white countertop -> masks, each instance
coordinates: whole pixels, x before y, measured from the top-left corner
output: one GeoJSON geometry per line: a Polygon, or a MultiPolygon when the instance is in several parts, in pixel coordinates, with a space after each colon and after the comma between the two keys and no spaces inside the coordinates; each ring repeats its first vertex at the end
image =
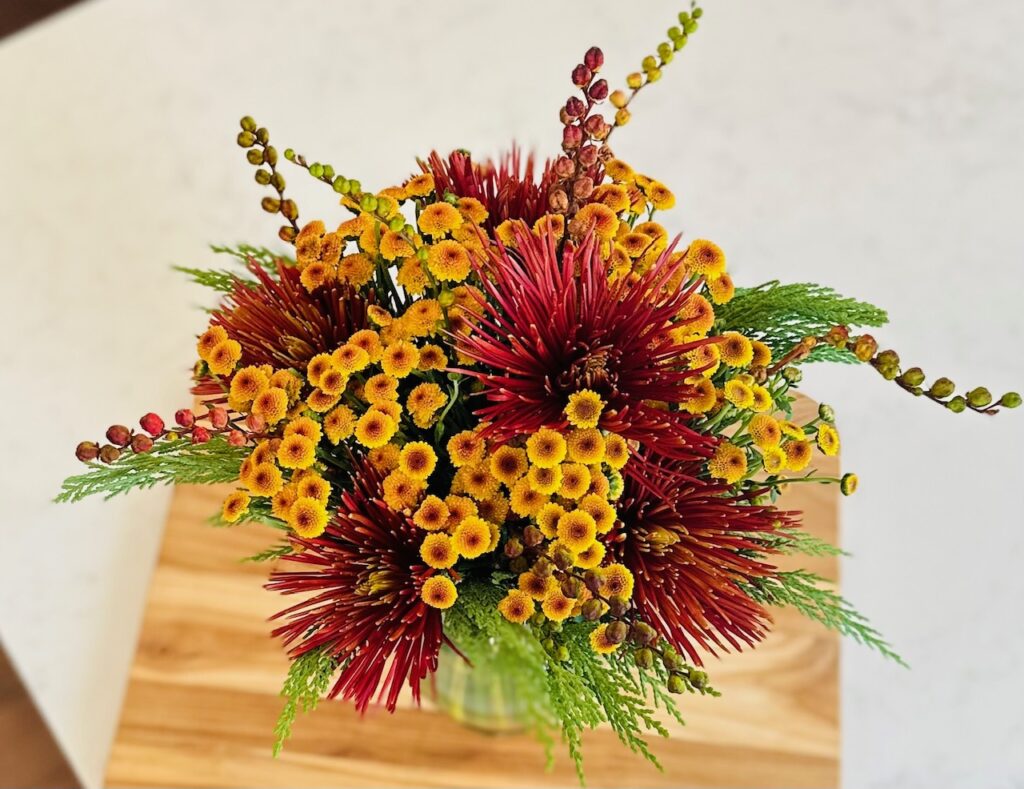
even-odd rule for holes
{"type": "MultiPolygon", "coordinates": [[[[656,43],[681,3],[652,2],[646,19],[612,2],[294,4],[96,0],[0,43],[0,234],[2,421],[0,635],[78,771],[91,787],[101,783],[169,494],[164,490],[72,507],[49,504],[63,476],[78,470],[72,452],[77,439],[99,437],[107,425],[187,404],[186,377],[205,294],[168,269],[171,263],[209,263],[208,242],[274,244],[276,224],[259,209],[260,190],[234,141],[239,116],[252,113],[280,148],[291,146],[371,185],[396,182],[433,146],[494,153],[514,137],[547,153],[558,143],[557,108],[567,93],[569,70],[590,43],[604,46],[609,78],[621,78],[656,43]]],[[[876,334],[912,365],[995,391],[1024,387],[1024,235],[1020,233],[1024,171],[1024,5],[1014,1],[802,2],[710,3],[700,30],[660,83],[638,99],[633,123],[617,135],[617,153],[677,191],[674,226],[722,243],[738,282],[817,280],[889,308],[893,323],[876,334]]],[[[843,652],[844,779],[846,787],[1012,786],[1024,777],[1023,661],[1024,531],[1020,492],[1024,410],[995,419],[950,413],[905,395],[867,368],[807,368],[805,389],[838,410],[846,467],[861,474],[861,491],[845,505],[843,589],[913,665],[907,672],[850,643],[843,652]]],[[[329,209],[333,195],[286,168],[305,217],[329,209]]]]}

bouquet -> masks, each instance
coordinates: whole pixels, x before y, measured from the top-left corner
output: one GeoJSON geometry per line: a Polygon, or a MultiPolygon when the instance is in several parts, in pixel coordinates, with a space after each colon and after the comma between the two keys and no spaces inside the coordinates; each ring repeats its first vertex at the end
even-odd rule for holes
{"type": "Polygon", "coordinates": [[[237,140],[267,193],[261,207],[280,216],[287,253],[254,247],[215,248],[239,261],[229,268],[183,270],[221,298],[198,339],[192,391],[200,406],[180,409],[170,421],[148,412],[137,430],[114,424],[103,442],[83,441],[75,453],[90,469],[65,481],[61,501],[167,483],[232,483],[216,522],[269,524],[280,538],[254,559],[274,561],[267,588],[289,598],[272,628],[291,658],[275,749],[281,748],[297,712],[325,697],[349,699],[360,711],[379,701],[392,711],[406,685],[416,699],[443,657],[502,678],[516,702],[516,719],[548,746],[564,741],[582,779],[581,736],[586,729],[608,722],[627,747],[654,761],[645,734],[665,733],[659,715],[679,716],[675,700],[685,693],[717,695],[704,668],[710,656],[758,645],[770,627],[772,607],[789,606],[897,660],[887,643],[848,603],[811,572],[778,570],[779,554],[834,554],[839,550],[803,532],[799,513],[778,508],[778,495],[792,484],[833,484],[849,496],[858,478],[816,475],[815,457],[836,455],[841,441],[828,405],[807,423],[792,420],[792,405],[806,365],[828,362],[871,367],[907,392],[957,412],[991,413],[1021,404],[1016,392],[995,398],[980,386],[960,395],[947,377],[931,381],[863,331],[886,322],[884,311],[813,284],[734,285],[722,249],[707,238],[681,239],[657,219],[676,202],[669,187],[617,158],[609,144],[642,90],[656,82],[695,33],[703,11],[692,6],[619,90],[600,77],[603,53],[592,47],[570,74],[575,91],[561,109],[561,153],[541,165],[516,150],[492,162],[462,150],[429,156],[400,184],[375,190],[325,164],[271,145],[267,129],[245,116],[237,140]],[[341,219],[301,221],[279,166],[294,165],[339,195],[341,219]]]}

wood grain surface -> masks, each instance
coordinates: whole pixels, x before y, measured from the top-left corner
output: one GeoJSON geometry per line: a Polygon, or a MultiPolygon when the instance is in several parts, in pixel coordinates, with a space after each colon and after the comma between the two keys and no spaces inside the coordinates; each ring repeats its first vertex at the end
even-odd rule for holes
{"type": "MultiPolygon", "coordinates": [[[[283,786],[569,786],[577,784],[571,761],[560,751],[553,771],[545,773],[542,749],[523,735],[492,736],[465,729],[437,711],[406,702],[393,716],[378,708],[361,717],[343,702],[327,702],[295,722],[294,735],[278,759],[271,758],[272,730],[282,703],[277,694],[288,664],[278,644],[270,639],[267,618],[282,606],[278,596],[261,588],[269,566],[240,563],[238,559],[266,547],[274,538],[272,529],[250,525],[212,530],[203,521],[220,507],[222,489],[181,487],[174,495],[159,562],[152,580],[139,643],[107,772],[108,785],[204,787],[283,786]]],[[[662,773],[621,747],[610,729],[593,731],[583,740],[589,786],[837,787],[839,770],[838,643],[835,635],[789,611],[779,611],[774,632],[756,650],[709,660],[708,671],[722,698],[682,698],[687,727],[670,726],[672,737],[652,744],[665,769],[662,773]]],[[[782,504],[804,511],[808,530],[825,539],[837,540],[838,492],[834,486],[795,485],[782,504]]],[[[835,579],[838,566],[833,559],[806,559],[800,564],[835,579]]],[[[823,458],[817,467],[830,475],[838,470],[838,460],[823,458]]],[[[799,407],[808,416],[814,405],[804,400],[799,407]]]]}

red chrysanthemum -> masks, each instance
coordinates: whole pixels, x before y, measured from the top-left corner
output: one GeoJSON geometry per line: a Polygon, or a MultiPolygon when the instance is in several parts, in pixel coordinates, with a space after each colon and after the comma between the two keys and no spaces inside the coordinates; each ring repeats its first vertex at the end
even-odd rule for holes
{"type": "Polygon", "coordinates": [[[435,150],[421,167],[433,176],[437,195],[443,195],[447,190],[459,197],[470,197],[481,201],[488,211],[488,217],[483,226],[490,232],[506,219],[520,219],[531,225],[548,211],[547,197],[550,186],[555,182],[555,176],[548,161],[545,165],[539,181],[535,181],[535,161],[531,154],[524,159],[518,148],[513,147],[512,151],[500,157],[498,161],[486,160],[481,163],[473,162],[468,152],[459,150],[452,152],[445,160],[435,150]]]}
{"type": "Polygon", "coordinates": [[[755,556],[772,552],[762,539],[798,524],[798,513],[781,511],[770,505],[752,505],[747,497],[731,495],[729,486],[697,479],[702,463],[646,457],[630,459],[630,465],[642,462],[644,469],[660,472],[642,481],[636,474],[626,474],[625,490],[617,504],[619,525],[609,536],[609,551],[633,573],[635,582],[632,600],[642,618],[692,661],[701,664],[701,651],[715,654],[717,650],[740,649],[761,640],[771,620],[765,608],[745,594],[740,585],[775,575],[775,566],[755,556]]]}
{"type": "Polygon", "coordinates": [[[479,304],[479,326],[472,334],[455,336],[458,351],[482,364],[480,368],[458,370],[479,380],[487,404],[476,410],[477,417],[492,424],[490,430],[502,438],[533,432],[543,426],[565,426],[564,410],[571,394],[587,389],[599,394],[604,404],[599,427],[639,442],[663,455],[686,459],[708,457],[715,440],[688,427],[691,415],[670,407],[692,397],[693,389],[684,381],[695,373],[683,355],[709,340],[678,344],[665,331],[693,291],[681,290],[666,293],[665,283],[676,267],[670,261],[672,247],[634,284],[623,279],[610,284],[594,238],[586,239],[578,249],[567,244],[560,252],[552,235],[517,234],[515,250],[496,248],[488,250],[481,279],[489,301],[479,304]]]}
{"type": "Polygon", "coordinates": [[[247,267],[256,278],[256,283],[237,279],[232,290],[211,317],[211,325],[221,325],[231,338],[241,343],[243,351],[241,365],[269,364],[275,367],[304,369],[309,360],[318,353],[331,352],[341,345],[354,333],[368,326],[366,311],[369,301],[349,286],[334,282],[318,288],[311,293],[301,284],[299,268],[281,262],[277,264],[276,278],[254,260],[250,260],[247,267]]]}
{"type": "Polygon", "coordinates": [[[307,598],[273,617],[287,621],[273,632],[282,637],[293,659],[317,647],[326,647],[339,663],[341,671],[329,695],[353,700],[357,708],[364,711],[380,687],[379,699],[386,699],[387,708],[393,711],[402,686],[408,681],[415,699],[419,700],[421,680],[436,669],[438,652],[443,639],[441,611],[426,605],[421,598],[421,586],[435,571],[425,566],[418,552],[423,534],[410,519],[391,509],[382,500],[382,477],[366,460],[356,460],[351,491],[343,493],[339,508],[320,537],[308,540],[293,537],[305,550],[288,558],[310,569],[274,572],[267,586],[284,594],[302,594],[307,598]]]}

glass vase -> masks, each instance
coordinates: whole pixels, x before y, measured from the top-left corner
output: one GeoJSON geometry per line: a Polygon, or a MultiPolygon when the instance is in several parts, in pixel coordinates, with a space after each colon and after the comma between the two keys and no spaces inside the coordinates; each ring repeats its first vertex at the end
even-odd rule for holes
{"type": "Polygon", "coordinates": [[[435,706],[460,723],[472,729],[491,734],[506,734],[524,731],[523,717],[525,705],[516,695],[515,690],[507,676],[493,670],[485,663],[471,664],[447,645],[442,645],[439,653],[437,670],[432,676],[430,685],[435,706]]]}

